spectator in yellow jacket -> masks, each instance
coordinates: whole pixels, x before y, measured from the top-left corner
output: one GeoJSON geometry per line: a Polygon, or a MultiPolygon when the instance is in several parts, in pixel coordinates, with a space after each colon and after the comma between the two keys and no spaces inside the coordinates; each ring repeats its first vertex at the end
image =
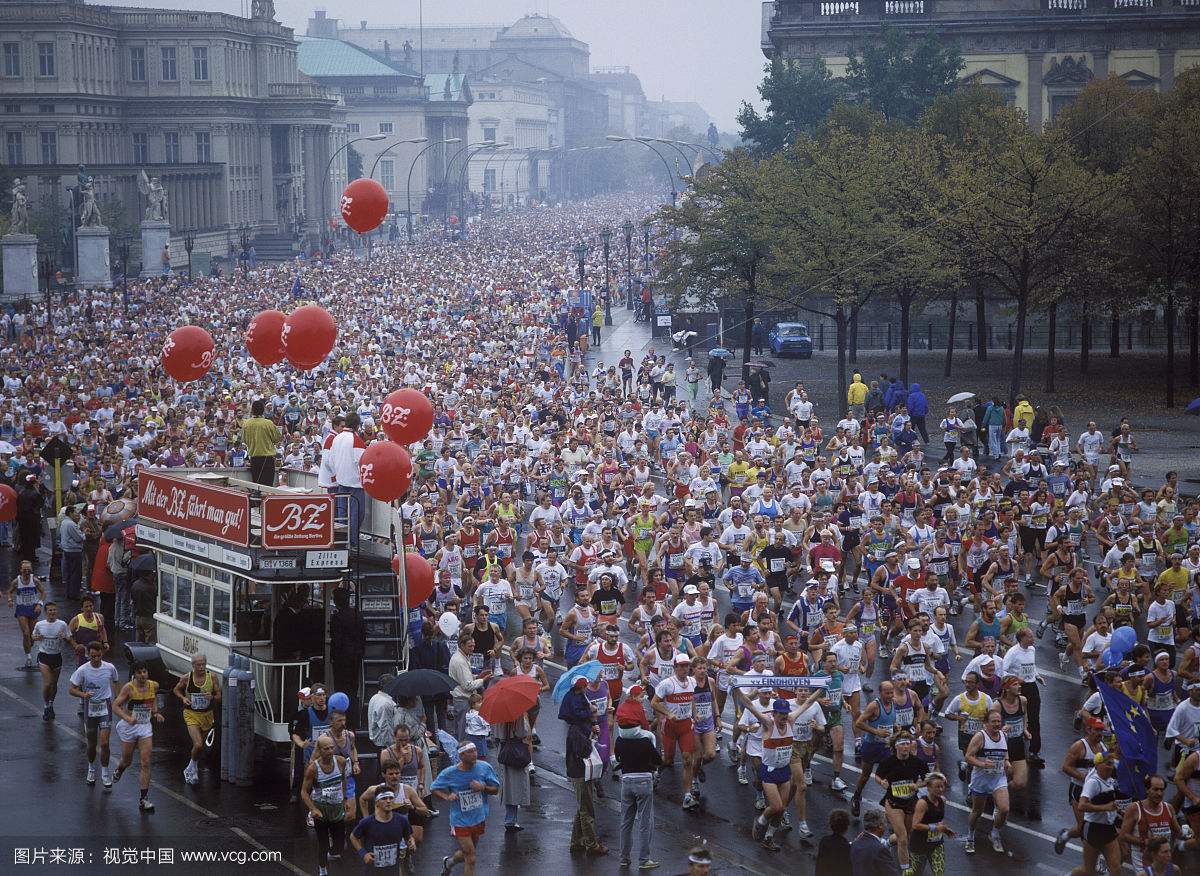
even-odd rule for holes
{"type": "Polygon", "coordinates": [[[852,377],[852,381],[847,391],[847,402],[851,416],[861,422],[865,414],[865,400],[868,392],[868,388],[863,381],[860,373],[855,372],[852,377]]]}

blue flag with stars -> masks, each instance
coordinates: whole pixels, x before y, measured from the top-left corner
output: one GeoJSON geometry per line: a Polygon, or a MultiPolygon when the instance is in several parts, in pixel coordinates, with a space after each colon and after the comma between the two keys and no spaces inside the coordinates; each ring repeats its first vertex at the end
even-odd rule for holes
{"type": "Polygon", "coordinates": [[[302,296],[302,289],[300,276],[297,272],[291,290],[291,295],[294,301],[302,296]]]}
{"type": "Polygon", "coordinates": [[[1097,688],[1101,696],[1120,751],[1120,758],[1115,775],[1119,789],[1134,800],[1145,799],[1145,779],[1157,771],[1157,736],[1147,711],[1124,693],[1097,680],[1097,688]]]}

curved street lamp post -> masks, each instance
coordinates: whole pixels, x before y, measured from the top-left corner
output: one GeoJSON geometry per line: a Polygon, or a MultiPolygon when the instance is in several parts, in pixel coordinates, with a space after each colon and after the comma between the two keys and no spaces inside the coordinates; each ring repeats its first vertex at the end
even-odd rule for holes
{"type": "Polygon", "coordinates": [[[365,141],[377,142],[389,138],[386,134],[378,133],[349,140],[332,153],[328,162],[322,179],[320,211],[322,215],[321,237],[323,242],[322,250],[329,249],[324,243],[330,239],[327,235],[329,218],[327,206],[327,191],[330,172],[334,161],[340,153],[355,143],[365,141]]]}
{"type": "Polygon", "coordinates": [[[412,161],[407,175],[406,198],[406,219],[408,240],[411,245],[413,239],[413,230],[411,204],[411,184],[413,171],[418,160],[427,152],[435,146],[461,142],[461,138],[451,138],[432,142],[419,151],[412,161]]]}

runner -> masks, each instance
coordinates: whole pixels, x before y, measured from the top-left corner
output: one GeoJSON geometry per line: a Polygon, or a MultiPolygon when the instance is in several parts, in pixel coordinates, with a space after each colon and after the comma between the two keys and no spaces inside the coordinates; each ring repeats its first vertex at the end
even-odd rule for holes
{"type": "Polygon", "coordinates": [[[116,667],[103,660],[104,646],[97,640],[87,645],[88,661],[76,669],[70,679],[70,695],[82,699],[87,747],[88,766],[86,781],[89,786],[94,786],[96,779],[96,759],[98,750],[102,784],[106,790],[111,790],[112,780],[109,770],[110,754],[109,744],[113,701],[120,690],[116,667]]]}
{"type": "Polygon", "coordinates": [[[972,770],[970,785],[972,803],[964,849],[967,854],[975,854],[975,828],[989,798],[994,802],[993,825],[990,836],[992,846],[997,853],[1003,854],[1004,848],[1000,831],[1007,819],[1009,810],[1009,798],[1006,775],[1011,768],[1009,760],[1009,745],[1002,728],[1003,724],[1000,711],[994,710],[989,713],[983,729],[976,733],[967,747],[965,759],[972,770]]]}
{"type": "Polygon", "coordinates": [[[207,737],[215,725],[214,712],[222,697],[221,684],[215,673],[207,670],[207,658],[202,653],[192,656],[190,672],[181,678],[173,690],[174,696],[183,703],[183,718],[191,743],[189,763],[183,772],[185,782],[194,785],[199,783],[199,762],[208,741],[207,737]]]}
{"type": "Polygon", "coordinates": [[[55,719],[54,703],[57,696],[62,663],[63,642],[73,649],[78,645],[71,636],[69,626],[57,616],[57,604],[52,601],[44,603],[45,617],[34,625],[31,637],[38,650],[37,662],[42,676],[44,709],[43,720],[48,721],[55,719]]]}
{"type": "Polygon", "coordinates": [[[944,838],[954,838],[956,833],[945,821],[945,795],[947,780],[943,774],[935,771],[928,774],[925,779],[925,794],[916,801],[910,828],[910,850],[912,858],[911,876],[922,876],[927,865],[934,876],[943,876],[945,855],[944,838]]]}
{"type": "Polygon", "coordinates": [[[914,756],[914,737],[906,731],[902,731],[893,738],[893,755],[886,758],[879,764],[874,779],[886,790],[881,801],[896,839],[897,855],[902,869],[909,869],[909,837],[916,805],[918,790],[924,786],[924,779],[928,770],[926,765],[921,759],[914,756]]]}
{"type": "Polygon", "coordinates": [[[345,839],[345,805],[347,782],[347,766],[344,758],[336,754],[333,740],[323,732],[314,742],[314,758],[304,767],[300,797],[312,817],[317,837],[319,876],[328,876],[329,859],[342,855],[345,839]]]}
{"type": "Polygon", "coordinates": [[[672,674],[665,677],[654,686],[651,706],[659,721],[659,731],[662,742],[663,769],[673,768],[675,748],[679,746],[683,759],[683,786],[686,790],[681,805],[685,810],[698,808],[699,802],[693,790],[696,760],[696,737],[694,728],[696,679],[691,673],[691,658],[685,653],[677,653],[672,660],[672,674]]]}
{"type": "Polygon", "coordinates": [[[447,876],[456,864],[462,863],[465,876],[475,876],[477,847],[485,831],[489,808],[488,796],[500,794],[499,779],[489,763],[479,759],[474,743],[466,742],[458,746],[458,762],[442,770],[435,779],[431,789],[438,798],[451,802],[450,821],[451,832],[460,847],[454,854],[443,858],[442,876],[447,876]]]}
{"type": "Polygon", "coordinates": [[[408,818],[398,811],[397,794],[393,789],[385,787],[375,791],[373,798],[373,812],[365,817],[356,824],[350,835],[351,845],[369,870],[376,871],[403,868],[406,873],[414,873],[410,844],[413,834],[408,818]]]}
{"type": "Polygon", "coordinates": [[[16,667],[20,670],[32,671],[35,667],[32,651],[33,642],[32,635],[33,629],[46,596],[44,587],[40,579],[33,575],[33,564],[26,560],[21,563],[17,577],[13,579],[8,589],[7,596],[9,608],[15,607],[15,613],[21,633],[25,659],[24,665],[16,667]]]}
{"type": "Polygon", "coordinates": [[[117,782],[132,763],[135,748],[139,757],[139,808],[146,812],[153,812],[154,805],[148,798],[151,776],[151,756],[153,748],[153,722],[162,723],[166,718],[159,710],[157,704],[158,682],[149,679],[148,667],[141,661],[134,661],[130,667],[132,677],[130,682],[126,683],[112,704],[112,711],[117,717],[116,732],[122,743],[122,754],[113,776],[113,783],[117,782]]]}
{"type": "Polygon", "coordinates": [[[1083,866],[1071,870],[1071,876],[1084,876],[1095,873],[1098,859],[1103,857],[1109,873],[1114,874],[1120,872],[1121,854],[1117,823],[1120,816],[1118,811],[1116,782],[1114,776],[1117,759],[1115,752],[1106,752],[1101,755],[1088,773],[1083,785],[1078,802],[1078,808],[1083,814],[1083,866]]]}

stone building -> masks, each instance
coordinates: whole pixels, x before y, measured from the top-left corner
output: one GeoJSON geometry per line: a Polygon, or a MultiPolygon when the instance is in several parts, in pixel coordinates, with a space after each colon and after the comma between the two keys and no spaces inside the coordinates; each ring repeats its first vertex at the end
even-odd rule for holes
{"type": "Polygon", "coordinates": [[[646,97],[639,78],[626,66],[600,68],[591,73],[590,81],[603,92],[607,100],[608,115],[607,126],[610,133],[632,136],[646,135],[648,125],[646,97]]]}
{"type": "Polygon", "coordinates": [[[547,182],[546,173],[550,152],[562,143],[562,125],[560,112],[548,88],[538,82],[524,82],[481,73],[474,82],[474,102],[471,106],[469,136],[472,143],[496,143],[500,148],[476,152],[470,160],[470,191],[483,193],[490,203],[509,205],[526,202],[530,195],[537,197],[547,182]]]}
{"type": "MultiPolygon", "coordinates": [[[[431,180],[441,180],[446,159],[458,146],[442,144],[445,139],[466,137],[470,91],[463,76],[453,74],[424,76],[410,67],[408,57],[378,57],[353,44],[335,39],[300,37],[298,62],[301,72],[338,97],[343,110],[347,138],[362,162],[362,174],[382,183],[396,211],[419,213],[431,180]],[[427,138],[428,143],[405,143],[401,141],[427,138]],[[371,135],[385,135],[387,139],[367,140],[371,135]],[[412,204],[407,201],[411,190],[412,204]]],[[[331,181],[330,190],[341,192],[331,181]]]]}
{"type": "Polygon", "coordinates": [[[1031,126],[1038,127],[1051,120],[1094,77],[1121,76],[1135,86],[1166,90],[1179,72],[1200,63],[1200,0],[776,0],[762,4],[762,49],[767,58],[824,59],[835,76],[844,73],[850,52],[889,26],[919,38],[931,30],[958,45],[966,63],[961,78],[1001,91],[1010,102],[1027,113],[1031,126]]]}
{"type": "MultiPolygon", "coordinates": [[[[255,0],[251,19],[217,12],[163,10],[87,5],[77,0],[30,0],[0,3],[0,127],[4,171],[26,178],[35,218],[65,228],[79,164],[87,166],[107,221],[132,229],[140,218],[142,205],[135,181],[140,168],[161,179],[168,193],[173,234],[195,233],[197,249],[226,255],[243,226],[260,233],[292,235],[301,219],[310,221],[332,208],[321,204],[321,175],[344,137],[337,100],[299,71],[293,30],[276,23],[270,0],[255,0]]],[[[183,247],[171,247],[178,265],[183,247]]]]}

